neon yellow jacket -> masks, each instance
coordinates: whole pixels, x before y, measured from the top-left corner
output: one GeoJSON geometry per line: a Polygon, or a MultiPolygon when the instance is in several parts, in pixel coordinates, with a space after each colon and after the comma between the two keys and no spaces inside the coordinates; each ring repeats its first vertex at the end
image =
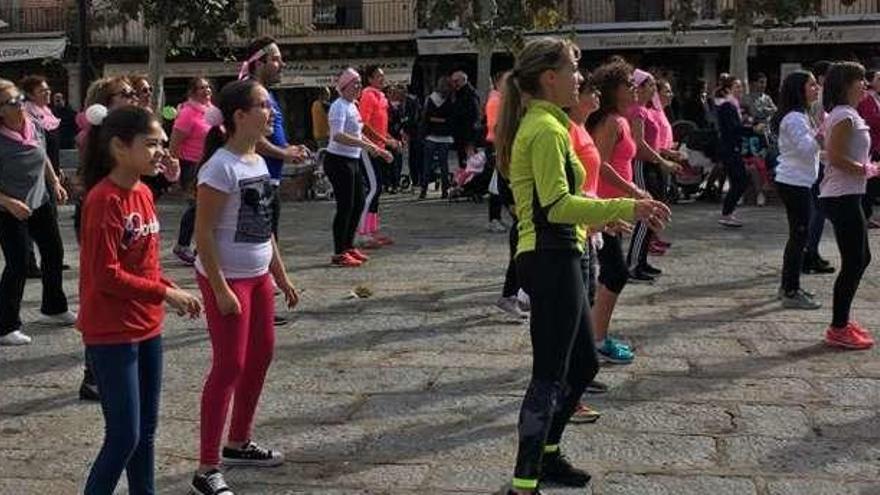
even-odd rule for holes
{"type": "Polygon", "coordinates": [[[512,149],[509,175],[518,219],[518,254],[538,250],[576,250],[583,253],[586,239],[586,226],[601,226],[613,220],[633,220],[635,200],[626,198],[604,200],[588,198],[580,195],[585,178],[585,172],[571,145],[568,129],[569,117],[557,106],[549,102],[535,99],[529,102],[526,113],[517,132],[512,149]]]}

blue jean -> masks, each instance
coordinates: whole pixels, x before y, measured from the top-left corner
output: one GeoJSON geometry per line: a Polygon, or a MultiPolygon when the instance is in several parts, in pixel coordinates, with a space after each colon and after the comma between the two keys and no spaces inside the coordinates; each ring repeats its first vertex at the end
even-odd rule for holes
{"type": "Polygon", "coordinates": [[[819,257],[819,247],[823,233],[826,220],[826,216],[819,201],[819,185],[823,176],[823,168],[820,168],[820,173],[819,178],[811,189],[812,199],[808,238],[806,249],[806,260],[814,260],[819,257]]]}
{"type": "Polygon", "coordinates": [[[451,144],[445,143],[439,143],[427,140],[424,143],[424,161],[425,167],[422,176],[422,189],[426,190],[429,184],[433,179],[435,169],[439,169],[440,178],[443,192],[447,191],[449,187],[448,156],[451,144]]]}
{"type": "Polygon", "coordinates": [[[93,464],[86,484],[85,495],[112,495],[123,471],[127,474],[130,495],[155,495],[154,468],[154,441],[158,420],[162,367],[162,338],[158,336],[144,342],[112,345],[87,345],[87,353],[97,380],[103,415],[105,419],[105,439],[98,456],[93,464]]]}

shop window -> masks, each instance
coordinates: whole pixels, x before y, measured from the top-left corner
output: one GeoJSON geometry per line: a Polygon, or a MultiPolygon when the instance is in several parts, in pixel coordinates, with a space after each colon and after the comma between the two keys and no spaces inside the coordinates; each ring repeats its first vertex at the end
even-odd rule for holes
{"type": "Polygon", "coordinates": [[[361,29],[363,26],[363,0],[339,0],[335,1],[325,0],[314,0],[313,7],[313,22],[316,28],[320,30],[345,29],[361,29]]]}

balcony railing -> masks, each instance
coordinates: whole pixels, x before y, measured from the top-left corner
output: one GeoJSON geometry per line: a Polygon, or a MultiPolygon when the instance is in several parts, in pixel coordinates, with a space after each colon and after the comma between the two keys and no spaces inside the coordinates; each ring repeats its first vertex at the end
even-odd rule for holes
{"type": "Polygon", "coordinates": [[[258,22],[258,32],[262,35],[270,35],[278,38],[295,37],[301,38],[305,36],[319,38],[376,35],[397,35],[414,33],[416,28],[415,0],[356,1],[336,1],[316,0],[303,3],[282,5],[278,7],[282,23],[276,26],[266,21],[258,22]]]}
{"type": "Polygon", "coordinates": [[[75,12],[67,8],[61,7],[23,7],[13,8],[0,2],[0,19],[7,23],[7,27],[0,29],[0,33],[29,33],[64,32],[72,29],[75,21],[75,12]]]}

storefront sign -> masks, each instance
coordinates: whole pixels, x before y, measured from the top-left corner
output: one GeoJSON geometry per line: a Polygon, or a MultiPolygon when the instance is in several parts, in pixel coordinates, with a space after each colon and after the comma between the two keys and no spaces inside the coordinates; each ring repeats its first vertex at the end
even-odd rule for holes
{"type": "Polygon", "coordinates": [[[59,59],[63,57],[67,42],[66,38],[37,39],[25,38],[20,38],[16,39],[4,39],[0,40],[0,63],[37,59],[54,58],[59,59]]]}

